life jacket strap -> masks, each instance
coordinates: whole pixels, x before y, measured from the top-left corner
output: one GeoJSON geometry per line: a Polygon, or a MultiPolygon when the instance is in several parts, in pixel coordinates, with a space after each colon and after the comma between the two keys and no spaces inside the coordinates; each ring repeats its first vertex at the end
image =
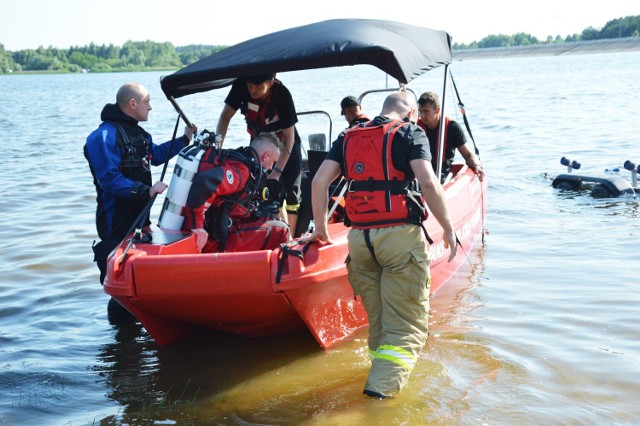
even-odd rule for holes
{"type": "Polygon", "coordinates": [[[281,279],[287,259],[289,255],[293,255],[297,257],[302,261],[304,261],[304,257],[310,247],[312,243],[307,243],[303,246],[302,250],[297,250],[290,247],[285,243],[283,243],[280,250],[278,266],[276,277],[276,284],[280,284],[281,279]]]}
{"type": "Polygon", "coordinates": [[[392,195],[396,195],[405,194],[407,189],[413,189],[415,180],[377,180],[369,179],[360,181],[350,180],[348,184],[348,191],[351,192],[361,191],[365,192],[384,191],[388,191],[392,195]]]}

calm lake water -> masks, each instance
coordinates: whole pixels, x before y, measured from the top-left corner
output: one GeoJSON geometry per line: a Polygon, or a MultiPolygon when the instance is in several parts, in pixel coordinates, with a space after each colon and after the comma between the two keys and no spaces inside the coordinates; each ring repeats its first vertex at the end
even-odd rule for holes
{"type": "MultiPolygon", "coordinates": [[[[307,332],[270,338],[251,339],[206,331],[170,348],[158,348],[141,327],[114,329],[106,320],[107,295],[102,292],[90,247],[96,236],[94,226],[95,194],[82,150],[85,138],[99,123],[99,113],[124,81],[140,81],[150,89],[153,109],[145,126],[159,142],[169,139],[177,116],[159,88],[160,73],[0,76],[0,406],[0,425],[168,424],[275,425],[558,424],[640,424],[640,291],[636,288],[640,206],[637,199],[594,200],[587,195],[559,193],[551,187],[551,178],[567,170],[558,162],[563,155],[582,163],[581,172],[600,173],[629,161],[640,162],[640,80],[638,76],[639,52],[570,56],[476,60],[453,63],[452,70],[490,181],[485,243],[469,253],[470,262],[432,298],[431,335],[406,390],[393,400],[376,401],[360,395],[369,367],[365,331],[330,350],[321,350],[307,332]]],[[[342,96],[385,87],[385,75],[365,67],[279,75],[293,94],[299,111],[322,109],[332,114],[334,136],[345,126],[338,109],[342,96]]],[[[178,100],[187,116],[201,128],[214,129],[227,89],[223,89],[178,100]]],[[[441,91],[442,70],[436,70],[409,85],[418,94],[425,90],[441,91]]],[[[242,119],[235,116],[229,134],[234,144],[246,143],[242,119]]],[[[379,112],[382,97],[365,97],[364,109],[372,116],[379,112]]],[[[161,202],[155,205],[151,217],[156,223],[161,202]]],[[[324,124],[307,119],[301,128],[324,124]]],[[[448,106],[449,115],[460,120],[455,107],[448,106]]]]}

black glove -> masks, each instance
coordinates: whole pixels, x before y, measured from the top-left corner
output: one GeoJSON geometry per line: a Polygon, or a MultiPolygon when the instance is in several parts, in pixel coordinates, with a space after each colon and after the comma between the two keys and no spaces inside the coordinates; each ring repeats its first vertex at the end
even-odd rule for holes
{"type": "Polygon", "coordinates": [[[266,202],[276,202],[281,207],[286,197],[286,190],[283,184],[279,180],[273,179],[267,179],[266,184],[267,192],[266,197],[267,195],[266,202]]]}

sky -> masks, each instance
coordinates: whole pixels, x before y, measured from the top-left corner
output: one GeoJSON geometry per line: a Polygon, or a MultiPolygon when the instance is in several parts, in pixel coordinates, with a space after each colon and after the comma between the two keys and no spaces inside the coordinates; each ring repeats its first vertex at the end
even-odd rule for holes
{"type": "MultiPolygon", "coordinates": [[[[72,46],[85,46],[91,43],[121,46],[128,40],[139,41],[171,42],[175,47],[191,44],[218,45],[232,45],[267,33],[329,19],[346,18],[385,19],[446,31],[452,36],[454,43],[472,43],[492,34],[511,35],[522,31],[545,41],[548,35],[565,37],[577,33],[590,26],[600,30],[611,19],[640,14],[640,0],[610,0],[598,2],[587,2],[583,0],[536,0],[525,2],[510,0],[463,0],[402,2],[408,7],[386,7],[379,1],[348,3],[343,0],[285,0],[281,1],[229,0],[179,0],[175,2],[155,0],[110,0],[98,2],[83,0],[0,0],[0,42],[6,50],[12,51],[42,47],[68,48],[72,46]]],[[[395,6],[402,3],[387,3],[395,6]]]]}

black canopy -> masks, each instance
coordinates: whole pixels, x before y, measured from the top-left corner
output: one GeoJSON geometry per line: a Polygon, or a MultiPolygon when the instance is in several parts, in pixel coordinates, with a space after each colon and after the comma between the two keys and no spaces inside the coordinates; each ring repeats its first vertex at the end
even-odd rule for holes
{"type": "Polygon", "coordinates": [[[162,79],[161,86],[166,96],[174,98],[228,86],[235,78],[268,73],[365,64],[373,65],[395,78],[401,83],[407,83],[430,69],[452,62],[451,37],[445,32],[396,22],[380,20],[339,19],[325,21],[280,31],[249,40],[217,52],[162,79]]]}

